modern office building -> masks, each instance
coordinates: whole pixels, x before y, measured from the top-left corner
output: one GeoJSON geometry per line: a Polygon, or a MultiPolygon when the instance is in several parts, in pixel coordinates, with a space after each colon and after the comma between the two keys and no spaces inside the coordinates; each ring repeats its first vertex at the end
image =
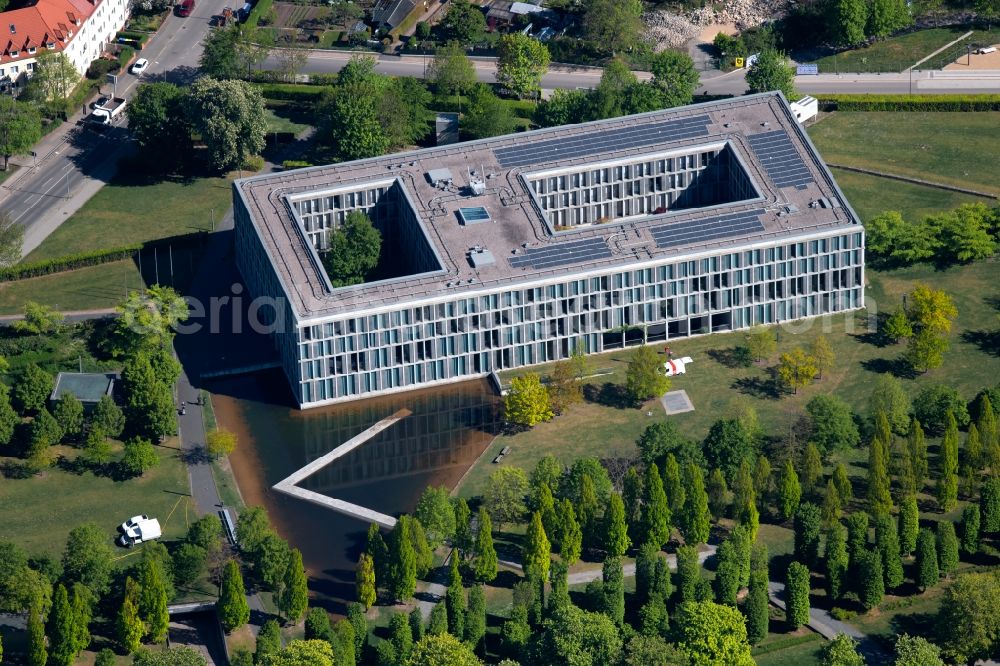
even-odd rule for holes
{"type": "Polygon", "coordinates": [[[566,358],[578,347],[590,353],[861,308],[864,303],[864,229],[782,96],[776,93],[746,97],[238,180],[234,185],[237,263],[251,295],[259,298],[250,315],[272,328],[274,342],[297,401],[304,408],[439,384],[566,358]],[[331,233],[353,209],[367,212],[383,235],[382,262],[368,283],[333,289],[321,259],[331,233]]]}

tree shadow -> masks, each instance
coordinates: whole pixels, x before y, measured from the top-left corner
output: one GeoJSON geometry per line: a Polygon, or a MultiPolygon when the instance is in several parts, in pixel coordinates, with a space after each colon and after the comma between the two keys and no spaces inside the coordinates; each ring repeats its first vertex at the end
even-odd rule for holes
{"type": "Polygon", "coordinates": [[[202,445],[190,449],[186,449],[180,454],[180,458],[188,465],[201,464],[208,464],[214,459],[208,452],[206,447],[202,445]]]}
{"type": "Polygon", "coordinates": [[[609,407],[620,409],[635,408],[635,403],[628,394],[623,386],[609,382],[605,382],[599,386],[592,384],[586,384],[583,388],[583,396],[586,401],[609,407]]]}
{"type": "Polygon", "coordinates": [[[976,346],[983,352],[993,356],[1000,356],[1000,329],[996,330],[984,330],[964,331],[961,335],[961,339],[965,342],[976,346]]]}
{"type": "Polygon", "coordinates": [[[862,367],[871,372],[879,374],[890,374],[901,379],[914,379],[921,374],[914,370],[911,365],[902,358],[890,359],[879,358],[865,360],[861,362],[862,367]]]}
{"type": "MultiPolygon", "coordinates": [[[[881,312],[875,316],[875,330],[868,330],[864,333],[850,334],[853,338],[862,343],[871,345],[880,348],[896,344],[896,342],[888,338],[882,333],[885,323],[888,318],[888,314],[881,312]]],[[[866,321],[866,328],[870,328],[870,324],[871,316],[866,321]]]]}
{"type": "Polygon", "coordinates": [[[745,377],[739,378],[733,381],[730,387],[748,396],[762,399],[777,400],[781,398],[784,393],[784,389],[781,383],[774,377],[772,372],[772,377],[745,377]]]}
{"type": "Polygon", "coordinates": [[[738,346],[729,348],[708,350],[706,354],[711,358],[725,367],[732,369],[751,367],[753,359],[748,350],[738,346]]]}

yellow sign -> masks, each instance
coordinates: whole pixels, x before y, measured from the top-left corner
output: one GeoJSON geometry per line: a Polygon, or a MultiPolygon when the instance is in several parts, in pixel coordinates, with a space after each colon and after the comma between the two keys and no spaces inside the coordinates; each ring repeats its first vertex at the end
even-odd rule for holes
{"type": "Polygon", "coordinates": [[[742,57],[739,57],[735,58],[735,67],[738,68],[743,68],[744,66],[744,58],[742,57]]]}

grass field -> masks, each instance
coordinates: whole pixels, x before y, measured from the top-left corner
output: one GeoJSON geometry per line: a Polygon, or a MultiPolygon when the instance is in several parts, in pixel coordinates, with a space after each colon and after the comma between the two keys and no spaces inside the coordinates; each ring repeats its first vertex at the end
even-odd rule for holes
{"type": "Polygon", "coordinates": [[[18,314],[22,312],[24,301],[33,300],[61,310],[101,309],[114,307],[123,300],[126,288],[135,290],[141,286],[138,268],[130,259],[31,279],[0,283],[0,314],[18,314]]]}
{"type": "MultiPolygon", "coordinates": [[[[45,553],[57,558],[61,555],[68,534],[73,527],[89,521],[97,523],[112,538],[118,525],[129,516],[143,513],[159,518],[166,539],[176,538],[184,534],[188,523],[196,518],[190,498],[186,469],[178,454],[178,441],[171,438],[157,448],[162,462],[141,478],[118,481],[86,471],[78,473],[59,466],[50,469],[38,476],[25,479],[4,479],[0,484],[0,532],[5,540],[13,541],[33,555],[45,553]]],[[[62,445],[58,449],[62,455],[71,460],[77,456],[77,450],[62,445]]],[[[123,550],[118,554],[125,556],[127,552],[123,550]]]]}
{"type": "Polygon", "coordinates": [[[842,52],[816,60],[821,73],[852,72],[900,72],[940,48],[962,36],[969,29],[961,27],[923,29],[921,30],[875,42],[869,46],[842,52]]]}
{"type": "MultiPolygon", "coordinates": [[[[967,113],[951,112],[837,112],[811,127],[808,133],[825,160],[832,163],[865,168],[993,193],[1000,194],[1000,184],[992,169],[984,168],[984,156],[1000,154],[1000,112],[967,113]]],[[[894,182],[880,187],[880,191],[893,189],[898,184],[894,182]]]]}
{"type": "Polygon", "coordinates": [[[290,111],[290,107],[280,107],[274,108],[269,104],[265,111],[265,121],[267,125],[267,131],[269,134],[275,132],[289,132],[293,134],[297,134],[307,129],[309,125],[297,121],[301,119],[297,114],[290,111]]]}
{"type": "Polygon", "coordinates": [[[867,221],[886,210],[895,210],[900,212],[907,221],[918,222],[930,215],[955,208],[962,204],[982,202],[991,205],[996,204],[995,200],[924,186],[838,169],[832,169],[833,174],[848,200],[863,221],[867,221]]]}
{"type": "MultiPolygon", "coordinates": [[[[727,367],[724,354],[743,340],[740,333],[676,340],[670,344],[675,355],[695,358],[690,374],[675,379],[672,388],[686,390],[697,410],[671,417],[684,434],[695,439],[704,438],[712,422],[732,412],[742,400],[756,408],[766,431],[779,433],[801,413],[806,402],[817,394],[836,393],[860,413],[866,413],[871,382],[899,356],[903,348],[879,348],[863,338],[866,314],[850,314],[807,321],[797,327],[782,326],[778,352],[807,344],[825,329],[837,360],[833,370],[797,395],[775,394],[766,367],[727,367]]],[[[602,403],[602,385],[622,384],[630,350],[601,354],[590,359],[592,370],[610,373],[586,381],[593,398],[570,408],[568,413],[525,432],[499,437],[466,477],[458,492],[467,497],[479,494],[494,466],[491,461],[497,449],[510,445],[513,450],[502,462],[530,470],[539,458],[550,453],[567,462],[584,455],[607,456],[635,454],[635,440],[647,425],[666,418],[660,405],[651,403],[641,409],[621,408],[602,403]]],[[[996,384],[1000,371],[1000,355],[978,346],[975,332],[996,330],[996,313],[991,301],[1000,295],[994,263],[982,263],[939,271],[925,265],[886,273],[867,272],[871,283],[866,295],[868,307],[890,312],[916,281],[924,281],[944,289],[954,297],[959,313],[943,366],[920,377],[902,379],[911,394],[930,383],[948,383],[970,399],[981,387],[996,384]],[[971,332],[968,340],[963,339],[964,332],[971,332]]]]}
{"type": "Polygon", "coordinates": [[[231,205],[230,183],[235,173],[227,177],[196,178],[188,181],[166,180],[155,182],[123,176],[117,178],[101,190],[26,257],[25,261],[32,262],[75,253],[127,245],[211,229],[211,210],[215,209],[215,219],[219,220],[231,205]]]}

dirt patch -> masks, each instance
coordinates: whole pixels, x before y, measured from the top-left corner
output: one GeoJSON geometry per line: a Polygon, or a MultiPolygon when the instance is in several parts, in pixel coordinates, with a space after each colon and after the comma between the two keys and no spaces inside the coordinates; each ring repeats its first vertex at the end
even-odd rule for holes
{"type": "MultiPolygon", "coordinates": [[[[945,66],[943,70],[954,71],[987,70],[1000,70],[1000,50],[988,54],[973,54],[966,56],[962,56],[952,63],[945,66]]],[[[1000,49],[1000,45],[996,45],[1000,49]]]]}
{"type": "Polygon", "coordinates": [[[714,23],[704,27],[696,38],[699,43],[707,43],[712,44],[717,34],[721,32],[731,36],[737,35],[740,31],[734,23],[726,23],[722,24],[714,23]]]}

